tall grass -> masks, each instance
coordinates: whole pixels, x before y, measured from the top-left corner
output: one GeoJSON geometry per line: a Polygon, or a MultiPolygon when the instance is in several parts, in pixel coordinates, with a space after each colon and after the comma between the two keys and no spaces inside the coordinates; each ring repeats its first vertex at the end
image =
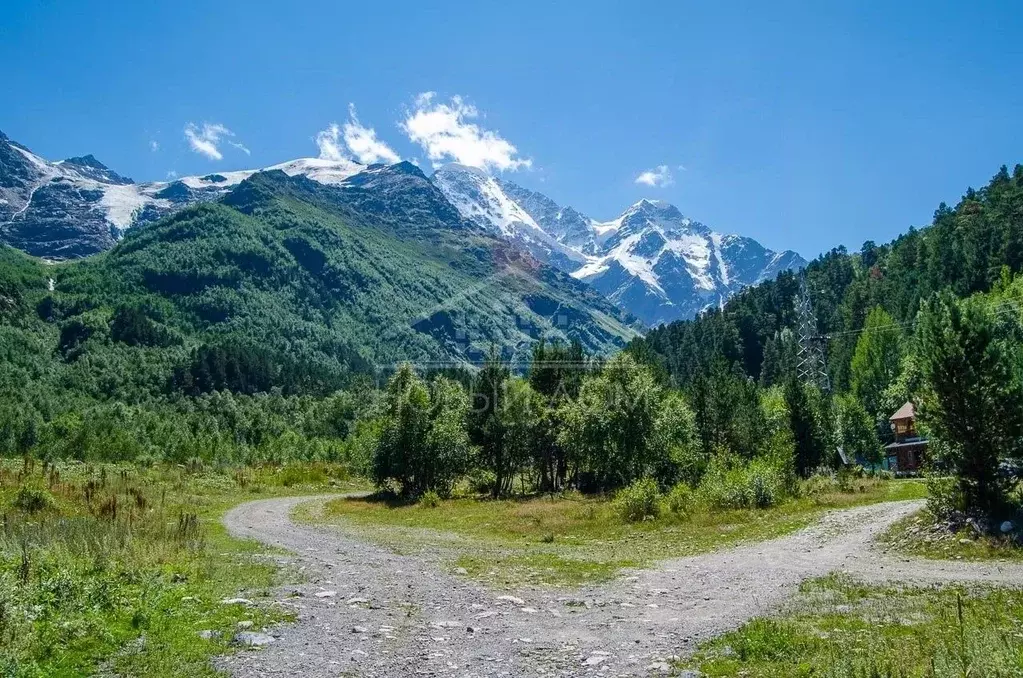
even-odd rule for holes
{"type": "Polygon", "coordinates": [[[231,629],[243,617],[261,625],[281,616],[277,611],[229,609],[217,601],[237,594],[240,587],[259,591],[272,583],[274,568],[245,556],[243,545],[228,538],[215,520],[219,510],[248,496],[280,487],[302,485],[345,474],[325,466],[300,471],[274,468],[213,472],[196,465],[140,467],[70,464],[57,466],[26,460],[22,463],[0,462],[0,676],[89,675],[103,664],[136,675],[213,675],[206,661],[210,654],[226,651],[231,629]],[[202,629],[223,630],[222,641],[201,641],[196,634],[202,629]]]}

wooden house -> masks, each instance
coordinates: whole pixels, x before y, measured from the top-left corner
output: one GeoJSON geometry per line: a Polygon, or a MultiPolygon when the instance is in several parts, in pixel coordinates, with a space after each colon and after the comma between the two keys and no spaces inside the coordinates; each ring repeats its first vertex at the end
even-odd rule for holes
{"type": "Polygon", "coordinates": [[[921,437],[916,427],[915,416],[915,410],[912,402],[907,402],[889,418],[891,427],[894,434],[894,442],[885,446],[886,458],[886,465],[889,470],[897,472],[915,472],[919,471],[925,459],[928,442],[925,438],[921,437]]]}

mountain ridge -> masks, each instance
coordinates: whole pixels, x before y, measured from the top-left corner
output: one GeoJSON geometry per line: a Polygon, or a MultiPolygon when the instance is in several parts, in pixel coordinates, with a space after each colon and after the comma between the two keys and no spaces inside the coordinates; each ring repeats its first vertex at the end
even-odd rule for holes
{"type": "Polygon", "coordinates": [[[217,346],[235,338],[302,369],[338,376],[404,360],[455,365],[480,361],[494,345],[510,360],[523,359],[538,338],[579,342],[592,354],[608,354],[638,335],[614,305],[583,284],[531,258],[464,220],[417,167],[407,164],[370,166],[356,182],[328,185],[278,169],[255,173],[230,189],[220,200],[195,203],[141,228],[131,229],[110,251],[46,268],[53,281],[46,317],[62,326],[90,326],[82,345],[109,335],[107,317],[135,309],[160,329],[154,334],[181,337],[184,343],[217,346]]]}
{"type": "Polygon", "coordinates": [[[328,160],[317,158],[302,158],[259,169],[229,171],[177,178],[172,180],[137,183],[107,167],[92,154],[53,162],[47,161],[0,131],[0,241],[33,255],[51,259],[74,259],[109,250],[130,228],[152,222],[189,204],[217,200],[248,177],[263,170],[280,170],[291,176],[303,174],[323,184],[338,184],[367,167],[350,160],[328,160]]]}
{"type": "MultiPolygon", "coordinates": [[[[91,154],[50,163],[0,132],[0,240],[28,253],[50,259],[76,259],[111,249],[131,228],[151,223],[192,204],[219,200],[255,174],[279,171],[290,177],[303,177],[324,186],[388,190],[382,183],[406,175],[422,191],[426,221],[443,211],[445,220],[462,219],[515,245],[539,260],[586,283],[649,326],[695,315],[708,307],[719,306],[737,290],[806,263],[795,251],[775,252],[744,236],[719,234],[665,202],[642,199],[611,221],[599,222],[540,193],[470,166],[451,164],[437,168],[430,177],[408,161],[392,165],[400,171],[381,173],[385,165],[363,165],[349,159],[299,158],[260,169],[225,171],[140,184],[111,170],[91,154]]],[[[392,206],[366,193],[361,209],[387,212],[392,206]]]]}

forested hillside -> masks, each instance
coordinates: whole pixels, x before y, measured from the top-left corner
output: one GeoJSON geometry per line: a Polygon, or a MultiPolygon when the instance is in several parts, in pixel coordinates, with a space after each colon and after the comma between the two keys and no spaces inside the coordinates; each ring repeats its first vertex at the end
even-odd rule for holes
{"type": "MultiPolygon", "coordinates": [[[[1023,166],[1017,164],[1011,176],[1004,165],[985,188],[968,191],[953,209],[942,203],[935,212],[931,226],[912,229],[887,245],[866,241],[859,252],[851,253],[840,247],[817,258],[806,268],[806,279],[820,334],[826,337],[827,368],[833,388],[840,392],[854,388],[853,357],[865,327],[871,325],[870,335],[883,342],[886,336],[909,336],[922,301],[947,288],[960,298],[987,291],[1006,274],[1023,270],[1023,166]]],[[[785,271],[775,280],[747,289],[727,302],[722,310],[709,310],[696,319],[660,327],[632,343],[630,350],[656,363],[678,386],[688,386],[719,363],[736,369],[766,385],[780,383],[795,361],[797,323],[794,300],[799,290],[798,276],[785,271]]]]}
{"type": "MultiPolygon", "coordinates": [[[[262,172],[243,182],[219,203],[196,205],[149,226],[133,230],[111,251],[77,262],[48,264],[5,248],[0,253],[0,407],[4,412],[0,444],[7,452],[34,447],[43,433],[60,440],[61,454],[84,454],[72,433],[54,428],[64,415],[70,428],[105,426],[111,438],[140,440],[163,456],[210,456],[210,441],[192,443],[204,436],[257,445],[266,437],[247,428],[248,415],[230,412],[253,405],[253,430],[317,432],[302,426],[300,414],[338,390],[373,383],[374,374],[399,361],[464,363],[496,347],[507,358],[528,354],[535,339],[542,335],[579,341],[591,353],[607,353],[636,334],[607,301],[567,275],[540,264],[464,221],[416,167],[404,162],[390,167],[375,166],[338,189],[280,172],[262,172]]],[[[107,456],[130,457],[145,452],[134,442],[121,451],[107,439],[107,456]]],[[[317,420],[332,428],[343,424],[335,413],[317,420]]]]}

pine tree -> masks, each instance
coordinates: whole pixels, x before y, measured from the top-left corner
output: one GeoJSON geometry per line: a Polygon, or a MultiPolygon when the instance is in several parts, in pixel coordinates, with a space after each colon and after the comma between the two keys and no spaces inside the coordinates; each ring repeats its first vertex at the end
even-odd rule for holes
{"type": "Polygon", "coordinates": [[[802,384],[793,376],[785,384],[785,399],[789,415],[789,421],[795,448],[795,466],[797,473],[804,477],[811,475],[826,459],[828,441],[822,431],[822,423],[819,418],[820,414],[816,409],[814,400],[808,392],[811,387],[802,384]]]}
{"type": "Polygon", "coordinates": [[[1021,358],[1018,342],[1000,334],[989,310],[978,301],[959,301],[948,291],[929,301],[922,311],[918,327],[919,353],[924,384],[920,400],[920,419],[932,436],[933,448],[955,472],[964,506],[968,512],[994,518],[1005,507],[1009,486],[1007,479],[998,472],[1001,458],[1019,456],[1023,451],[1023,388],[1015,371],[1016,362],[1021,358]]]}
{"type": "Polygon", "coordinates": [[[695,379],[688,393],[696,418],[705,454],[713,454],[722,448],[746,458],[751,458],[757,454],[767,434],[767,422],[760,404],[759,390],[755,382],[736,367],[729,368],[723,361],[714,362],[708,373],[695,379]]]}

